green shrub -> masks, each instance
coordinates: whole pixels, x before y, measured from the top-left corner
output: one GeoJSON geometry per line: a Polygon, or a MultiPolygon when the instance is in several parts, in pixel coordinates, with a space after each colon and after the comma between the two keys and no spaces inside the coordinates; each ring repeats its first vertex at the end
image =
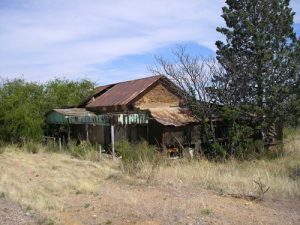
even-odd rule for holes
{"type": "Polygon", "coordinates": [[[59,146],[57,143],[49,142],[45,143],[43,143],[43,148],[44,146],[45,151],[50,152],[58,152],[60,151],[59,146]]]}
{"type": "Polygon", "coordinates": [[[300,181],[300,162],[299,165],[291,166],[288,168],[289,173],[289,177],[294,180],[299,181],[300,181]]]}
{"type": "Polygon", "coordinates": [[[4,141],[0,139],[0,148],[5,146],[5,142],[4,141]]]}
{"type": "Polygon", "coordinates": [[[212,212],[212,210],[208,208],[206,208],[202,210],[201,213],[202,215],[206,215],[207,216],[211,214],[212,212]]]}
{"type": "Polygon", "coordinates": [[[298,127],[294,128],[296,127],[287,127],[284,129],[283,136],[284,134],[284,139],[293,138],[299,134],[300,130],[300,128],[298,127]]]}
{"type": "Polygon", "coordinates": [[[0,140],[0,154],[4,153],[5,149],[3,144],[2,144],[0,140]]]}
{"type": "Polygon", "coordinates": [[[143,142],[136,144],[132,144],[126,141],[120,141],[122,142],[117,142],[115,146],[117,155],[121,156],[122,158],[122,169],[126,172],[132,174],[136,173],[141,170],[145,164],[148,164],[154,166],[158,165],[160,161],[162,156],[159,153],[157,148],[153,146],[150,146],[147,142],[143,142]]]}
{"type": "Polygon", "coordinates": [[[81,145],[74,146],[70,146],[67,151],[74,157],[77,158],[83,158],[83,157],[85,153],[86,150],[87,152],[87,145],[83,144],[79,144],[81,145]]]}
{"type": "Polygon", "coordinates": [[[36,143],[32,141],[28,141],[27,143],[26,141],[23,147],[24,150],[29,153],[35,154],[39,152],[39,148],[40,148],[39,144],[36,143]]]}
{"type": "Polygon", "coordinates": [[[226,149],[218,143],[216,142],[215,141],[212,145],[212,147],[216,154],[215,154],[216,156],[222,158],[220,159],[224,159],[226,156],[226,149]]]}
{"type": "Polygon", "coordinates": [[[85,142],[85,141],[78,145],[72,142],[66,150],[69,153],[74,157],[77,158],[91,161],[96,162],[96,161],[100,161],[100,155],[97,149],[98,149],[97,146],[92,145],[90,142],[85,142]]]}
{"type": "Polygon", "coordinates": [[[27,81],[21,78],[19,79],[2,79],[0,76],[0,98],[1,102],[0,113],[0,119],[1,123],[0,130],[0,137],[7,142],[20,143],[24,137],[27,139],[39,141],[42,139],[43,135],[49,131],[49,126],[45,126],[45,115],[49,110],[66,106],[75,105],[93,93],[94,84],[88,80],[72,81],[64,79],[55,79],[43,84],[27,81]]]}

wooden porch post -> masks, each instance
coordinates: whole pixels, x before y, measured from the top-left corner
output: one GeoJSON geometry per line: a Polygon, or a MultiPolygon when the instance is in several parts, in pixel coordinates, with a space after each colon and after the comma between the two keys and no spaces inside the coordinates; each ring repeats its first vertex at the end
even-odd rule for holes
{"type": "Polygon", "coordinates": [[[115,156],[114,141],[114,125],[111,125],[111,140],[112,154],[113,158],[115,156]]]}
{"type": "Polygon", "coordinates": [[[70,138],[71,140],[70,135],[70,124],[68,122],[68,138],[67,136],[68,142],[67,144],[69,147],[70,143],[70,138]]]}
{"type": "Polygon", "coordinates": [[[89,137],[88,124],[85,124],[86,136],[86,141],[88,142],[89,141],[89,137]]]}

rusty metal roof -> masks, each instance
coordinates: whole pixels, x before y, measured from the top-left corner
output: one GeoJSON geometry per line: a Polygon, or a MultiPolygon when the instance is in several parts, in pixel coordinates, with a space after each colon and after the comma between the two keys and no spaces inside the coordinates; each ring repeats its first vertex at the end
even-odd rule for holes
{"type": "Polygon", "coordinates": [[[153,118],[158,122],[166,126],[175,126],[177,127],[186,125],[192,123],[197,123],[198,121],[191,113],[188,109],[179,107],[159,107],[155,108],[150,108],[148,109],[152,118],[153,118]]]}
{"type": "Polygon", "coordinates": [[[161,76],[150,76],[152,77],[148,77],[140,79],[123,82],[118,83],[99,87],[97,88],[98,92],[104,92],[98,96],[95,97],[94,101],[89,101],[87,105],[86,104],[86,108],[91,109],[99,107],[116,106],[120,106],[128,104],[130,102],[143,92],[149,87],[161,78],[163,77],[161,76]]]}
{"type": "Polygon", "coordinates": [[[114,85],[106,85],[97,87],[96,88],[93,94],[85,99],[79,103],[77,107],[80,108],[84,107],[94,100],[95,97],[100,95],[112,86],[114,85]]]}
{"type": "Polygon", "coordinates": [[[110,88],[110,87],[114,85],[112,84],[108,85],[107,85],[96,87],[95,94],[93,95],[96,95],[103,91],[105,91],[105,90],[110,88]]]}
{"type": "Polygon", "coordinates": [[[144,113],[125,113],[105,114],[97,115],[92,112],[88,111],[83,108],[68,108],[66,109],[54,109],[50,111],[46,114],[46,122],[50,124],[87,124],[102,125],[106,126],[112,124],[148,124],[148,115],[144,113]]]}
{"type": "Polygon", "coordinates": [[[94,113],[89,111],[84,108],[66,108],[64,109],[53,109],[52,111],[58,112],[59,113],[65,116],[86,116],[95,115],[94,113]]]}

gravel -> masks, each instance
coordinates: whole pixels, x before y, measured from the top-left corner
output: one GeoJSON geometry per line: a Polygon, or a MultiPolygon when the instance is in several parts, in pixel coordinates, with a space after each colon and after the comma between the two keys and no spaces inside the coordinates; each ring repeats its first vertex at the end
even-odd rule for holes
{"type": "Polygon", "coordinates": [[[36,217],[36,215],[30,210],[26,210],[21,207],[21,206],[6,199],[2,197],[0,199],[0,225],[33,225],[37,224],[36,217]]]}

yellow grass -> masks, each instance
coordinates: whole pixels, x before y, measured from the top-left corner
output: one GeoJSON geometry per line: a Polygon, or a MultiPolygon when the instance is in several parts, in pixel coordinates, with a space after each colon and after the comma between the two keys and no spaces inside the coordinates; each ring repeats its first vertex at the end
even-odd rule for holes
{"type": "MultiPolygon", "coordinates": [[[[239,162],[233,160],[225,163],[215,163],[205,160],[201,160],[190,163],[181,163],[173,167],[160,167],[154,179],[156,183],[161,183],[168,184],[189,186],[190,185],[197,185],[197,186],[215,190],[222,193],[253,195],[257,195],[257,186],[254,182],[254,180],[259,181],[270,187],[269,195],[278,196],[300,196],[299,187],[299,177],[296,181],[289,177],[289,164],[286,160],[262,161],[256,161],[239,163],[239,162]]],[[[298,162],[297,161],[299,167],[299,160],[298,162]]]]}
{"type": "Polygon", "coordinates": [[[239,162],[235,160],[230,160],[224,163],[212,162],[204,159],[190,161],[192,162],[175,160],[155,166],[145,162],[136,175],[130,177],[122,172],[122,168],[119,160],[114,160],[103,157],[97,162],[74,159],[69,155],[61,153],[48,153],[42,149],[37,154],[33,154],[18,150],[18,148],[13,146],[9,146],[4,149],[4,153],[0,154],[0,192],[4,193],[6,197],[38,210],[47,211],[56,210],[63,211],[67,206],[68,200],[75,197],[79,194],[84,194],[92,196],[96,194],[100,186],[109,180],[136,183],[151,183],[155,185],[169,185],[205,188],[215,190],[220,193],[245,194],[256,194],[256,184],[252,181],[260,179],[265,185],[270,186],[270,190],[266,195],[274,197],[278,196],[285,197],[300,197],[299,187],[300,183],[299,171],[300,167],[300,140],[299,135],[288,140],[285,147],[286,152],[286,156],[270,160],[260,160],[239,162]]]}
{"type": "Polygon", "coordinates": [[[173,162],[174,166],[160,166],[154,174],[154,183],[180,185],[187,186],[194,185],[205,188],[215,190],[221,193],[256,195],[258,190],[254,180],[259,181],[270,187],[270,189],[267,195],[275,197],[278,196],[287,196],[291,197],[296,196],[300,197],[300,135],[297,135],[285,141],[285,156],[274,159],[265,159],[239,162],[239,161],[232,159],[224,163],[208,161],[209,160],[195,160],[191,162],[173,162]]]}
{"type": "Polygon", "coordinates": [[[37,154],[32,154],[20,151],[17,151],[15,147],[7,147],[4,153],[0,155],[0,192],[4,193],[9,198],[13,200],[40,210],[47,210],[56,209],[63,210],[65,202],[73,195],[80,194],[93,194],[105,179],[109,175],[118,173],[116,163],[107,159],[103,159],[98,163],[74,159],[67,155],[55,153],[49,153],[41,152],[37,154]]]}

